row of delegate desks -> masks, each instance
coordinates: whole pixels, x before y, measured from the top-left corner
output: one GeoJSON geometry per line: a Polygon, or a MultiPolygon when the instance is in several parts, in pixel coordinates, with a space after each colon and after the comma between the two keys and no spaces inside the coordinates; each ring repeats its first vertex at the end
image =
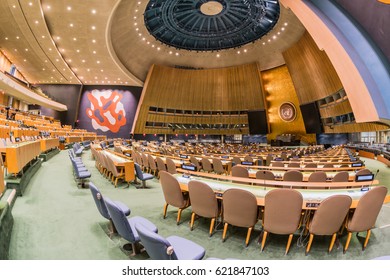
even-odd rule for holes
{"type": "MultiPolygon", "coordinates": [[[[183,192],[188,192],[188,183],[192,180],[196,180],[201,181],[209,185],[213,189],[216,194],[217,198],[222,198],[223,192],[231,188],[237,188],[249,191],[256,196],[258,206],[264,206],[264,199],[266,194],[270,191],[275,188],[268,185],[247,185],[224,180],[217,180],[210,178],[190,176],[190,178],[184,177],[183,174],[175,174],[174,176],[178,181],[183,192]]],[[[359,188],[352,189],[333,189],[329,190],[321,189],[295,189],[303,195],[303,202],[302,209],[316,209],[321,202],[322,201],[327,198],[334,195],[349,195],[352,199],[352,203],[350,208],[356,208],[359,200],[368,191],[363,191],[359,188]]],[[[251,182],[261,184],[265,182],[262,180],[253,180],[252,178],[251,182]]],[[[390,193],[385,198],[384,203],[390,203],[390,193]]],[[[370,186],[369,189],[375,188],[377,186],[370,186]]],[[[235,182],[240,178],[234,178],[235,182]]]]}
{"type": "Polygon", "coordinates": [[[273,180],[268,180],[248,178],[236,177],[216,174],[212,173],[192,171],[186,170],[180,168],[176,171],[180,173],[187,174],[200,178],[205,178],[213,180],[228,181],[232,181],[243,184],[250,185],[256,185],[268,187],[292,188],[301,189],[340,189],[342,188],[347,189],[360,188],[379,184],[379,181],[377,180],[362,182],[302,182],[289,181],[273,180]]]}
{"type": "Polygon", "coordinates": [[[58,147],[59,143],[58,139],[50,138],[33,141],[19,142],[5,147],[1,149],[1,153],[5,155],[5,163],[8,172],[15,175],[22,171],[25,166],[42,153],[54,148],[58,147]]]}
{"type": "Polygon", "coordinates": [[[113,160],[114,164],[117,168],[123,168],[124,170],[125,176],[125,180],[126,182],[130,182],[135,180],[134,166],[134,162],[127,157],[109,150],[103,150],[98,152],[102,152],[113,160]]]}

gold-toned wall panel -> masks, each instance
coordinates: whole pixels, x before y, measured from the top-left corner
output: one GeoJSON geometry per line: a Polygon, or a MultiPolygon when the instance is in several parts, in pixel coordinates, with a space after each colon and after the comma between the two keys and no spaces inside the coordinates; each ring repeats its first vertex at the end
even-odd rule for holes
{"type": "Polygon", "coordinates": [[[302,116],[297,95],[288,70],[286,66],[283,66],[262,72],[262,77],[264,88],[265,99],[267,103],[268,113],[268,120],[270,124],[270,128],[271,132],[267,136],[268,141],[276,139],[276,136],[283,134],[294,134],[298,136],[304,136],[310,143],[314,143],[316,139],[315,135],[311,134],[306,134],[306,132],[302,116]],[[294,104],[296,109],[297,115],[294,121],[288,122],[282,120],[279,115],[279,107],[285,102],[290,102],[294,104]]]}
{"type": "Polygon", "coordinates": [[[286,64],[289,70],[301,105],[315,101],[326,97],[340,90],[343,86],[331,62],[325,52],[318,49],[318,48],[314,41],[307,31],[295,45],[294,45],[283,53],[286,64]]]}
{"type": "Polygon", "coordinates": [[[388,130],[389,126],[385,124],[377,123],[352,123],[348,124],[329,126],[325,126],[324,128],[324,132],[327,133],[347,133],[362,132],[379,131],[388,130]]]}
{"type": "MultiPolygon", "coordinates": [[[[216,69],[203,69],[199,70],[174,68],[165,66],[153,65],[150,70],[143,91],[140,103],[133,127],[134,127],[134,133],[150,133],[145,130],[145,125],[147,121],[153,121],[173,123],[208,123],[233,124],[240,123],[247,124],[247,117],[240,117],[221,115],[205,116],[201,119],[197,116],[170,115],[160,116],[149,111],[149,107],[153,107],[184,110],[209,111],[233,111],[264,110],[265,108],[262,90],[263,88],[259,68],[257,62],[252,64],[216,69]]],[[[231,130],[216,129],[207,133],[211,134],[234,134],[238,132],[231,130]]],[[[189,130],[183,130],[179,133],[193,133],[189,130]]],[[[152,133],[159,133],[156,128],[152,133]]],[[[203,130],[196,132],[203,135],[203,130]]]]}
{"type": "Polygon", "coordinates": [[[320,107],[320,112],[321,118],[324,118],[338,116],[346,114],[353,112],[350,104],[348,99],[346,99],[344,100],[336,103],[325,107],[320,107]]]}

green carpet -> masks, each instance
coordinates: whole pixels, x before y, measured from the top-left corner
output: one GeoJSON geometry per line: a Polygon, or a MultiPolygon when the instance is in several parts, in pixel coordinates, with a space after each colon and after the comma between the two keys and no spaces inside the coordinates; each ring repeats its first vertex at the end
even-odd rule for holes
{"type": "MultiPolygon", "coordinates": [[[[18,198],[12,211],[15,222],[10,245],[10,259],[40,260],[61,259],[87,260],[146,259],[150,257],[145,253],[133,257],[121,247],[127,242],[118,236],[109,237],[108,222],[98,212],[89,189],[79,189],[73,179],[71,163],[66,150],[44,163],[29,183],[24,195],[18,198]]],[[[162,218],[164,199],[158,179],[154,179],[147,182],[148,189],[136,189],[132,184],[128,189],[125,184],[119,184],[117,189],[101,175],[95,167],[89,150],[83,153],[83,161],[92,174],[91,180],[100,190],[105,197],[121,201],[129,206],[132,211],[131,216],[143,216],[154,223],[162,236],[177,235],[188,238],[206,248],[206,257],[249,259],[276,259],[285,260],[294,259],[303,260],[317,259],[331,260],[370,259],[384,255],[390,255],[390,205],[383,206],[367,248],[363,253],[360,240],[354,234],[347,254],[342,254],[342,245],[345,244],[346,236],[341,237],[339,249],[335,248],[329,255],[326,251],[331,237],[315,237],[310,254],[306,257],[304,251],[305,239],[298,243],[299,231],[295,234],[289,255],[283,255],[288,236],[269,235],[264,252],[260,252],[260,246],[257,242],[260,234],[261,221],[257,224],[248,247],[244,245],[246,229],[229,226],[228,239],[223,243],[221,239],[222,231],[218,230],[212,237],[208,237],[209,219],[197,219],[193,232],[189,230],[190,208],[183,211],[181,225],[176,225],[177,209],[168,207],[167,219],[162,218]]],[[[380,170],[377,177],[383,185],[390,186],[390,169],[381,163],[370,159],[365,159],[366,165],[373,171],[380,170]]]]}

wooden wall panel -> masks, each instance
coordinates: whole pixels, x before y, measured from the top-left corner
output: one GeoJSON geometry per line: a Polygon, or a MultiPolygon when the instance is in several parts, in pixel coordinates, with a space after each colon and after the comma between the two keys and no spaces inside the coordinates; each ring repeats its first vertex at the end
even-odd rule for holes
{"type": "Polygon", "coordinates": [[[270,124],[270,128],[271,132],[267,136],[268,141],[276,139],[276,136],[283,134],[294,134],[298,136],[305,136],[306,141],[313,144],[316,140],[315,135],[311,134],[306,134],[306,132],[296,92],[293,85],[289,71],[286,66],[283,66],[262,72],[262,77],[264,88],[265,96],[267,104],[268,120],[270,124]],[[281,119],[279,115],[279,107],[285,102],[290,102],[294,104],[297,112],[297,116],[295,120],[291,122],[286,122],[281,119]]]}
{"type": "MultiPolygon", "coordinates": [[[[203,69],[199,70],[189,69],[183,69],[154,65],[152,66],[145,84],[135,121],[133,133],[139,134],[146,133],[145,128],[146,121],[151,121],[185,123],[200,123],[199,117],[195,116],[157,116],[157,114],[149,113],[149,107],[153,107],[184,110],[209,111],[230,111],[265,110],[263,92],[263,88],[259,70],[257,63],[217,69],[203,69]]],[[[223,115],[219,116],[204,116],[201,121],[208,121],[205,123],[220,123],[225,124],[236,123],[235,117],[231,117],[223,115]]],[[[213,134],[233,134],[237,132],[226,130],[216,130],[209,132],[213,134]]],[[[180,133],[192,133],[188,130],[181,130],[180,133]]],[[[160,133],[156,129],[150,133],[160,133]]],[[[203,131],[198,131],[198,133],[203,133],[203,131]]],[[[247,118],[244,123],[247,124],[247,118]]]]}
{"type": "Polygon", "coordinates": [[[340,90],[343,86],[331,62],[325,52],[318,49],[318,48],[314,41],[307,31],[295,45],[294,45],[283,53],[283,55],[290,73],[301,105],[315,101],[326,97],[340,90]]]}
{"type": "Polygon", "coordinates": [[[369,122],[371,123],[354,123],[339,125],[335,125],[330,127],[328,126],[324,126],[324,132],[327,133],[347,133],[364,132],[377,131],[381,131],[388,130],[389,126],[385,124],[377,123],[369,122]]]}
{"type": "Polygon", "coordinates": [[[340,102],[335,102],[334,104],[326,106],[327,107],[320,107],[320,112],[321,118],[325,118],[343,115],[346,114],[353,112],[350,104],[348,99],[345,99],[340,102]]]}

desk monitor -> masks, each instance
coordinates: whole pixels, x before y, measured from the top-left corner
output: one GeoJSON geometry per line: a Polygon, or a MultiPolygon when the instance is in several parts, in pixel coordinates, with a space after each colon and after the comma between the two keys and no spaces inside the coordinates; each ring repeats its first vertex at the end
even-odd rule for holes
{"type": "Polygon", "coordinates": [[[15,142],[20,142],[22,140],[18,137],[16,137],[15,140],[15,142]]]}
{"type": "Polygon", "coordinates": [[[197,167],[195,165],[187,164],[182,164],[181,167],[182,169],[192,171],[197,171],[197,167]]]}
{"type": "Polygon", "coordinates": [[[253,164],[253,162],[246,161],[242,161],[241,164],[243,165],[247,165],[252,166],[253,164]]]}
{"type": "Polygon", "coordinates": [[[283,161],[283,158],[278,157],[273,160],[275,161],[283,161]]]}
{"type": "Polygon", "coordinates": [[[221,157],[221,158],[226,159],[228,159],[230,157],[226,155],[222,156],[221,157]]]}
{"type": "Polygon", "coordinates": [[[363,165],[363,163],[361,162],[355,162],[350,165],[353,167],[362,167],[363,165]]]}
{"type": "Polygon", "coordinates": [[[372,181],[374,180],[374,174],[370,173],[372,174],[358,175],[356,175],[355,180],[357,182],[372,181]]]}
{"type": "Polygon", "coordinates": [[[179,157],[185,159],[189,158],[188,157],[188,155],[184,155],[180,154],[179,157]]]}

